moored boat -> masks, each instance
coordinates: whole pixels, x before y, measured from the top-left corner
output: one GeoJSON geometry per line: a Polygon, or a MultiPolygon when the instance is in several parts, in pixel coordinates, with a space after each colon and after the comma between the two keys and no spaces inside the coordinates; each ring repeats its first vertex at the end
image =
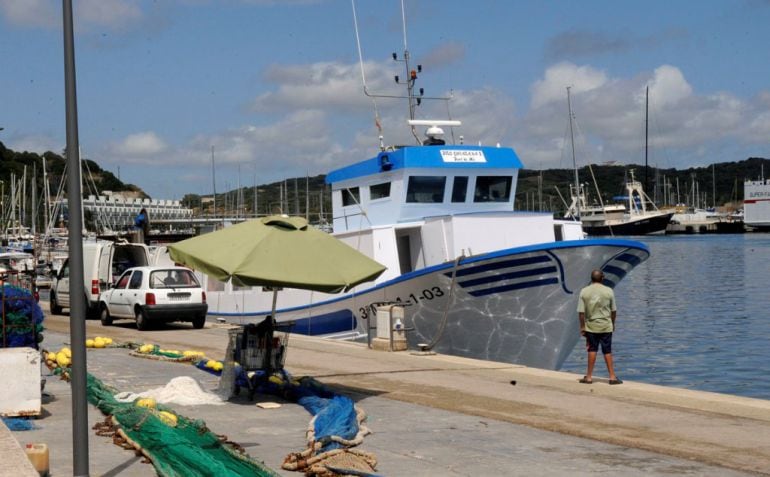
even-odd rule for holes
{"type": "Polygon", "coordinates": [[[617,239],[586,240],[579,221],[554,219],[551,213],[513,211],[519,169],[524,167],[513,148],[462,144],[447,144],[443,128],[461,127],[460,120],[415,120],[416,107],[429,98],[414,94],[414,84],[422,67],[410,71],[407,48],[402,59],[408,78],[398,83],[406,85],[411,129],[416,145],[387,147],[379,136],[380,151],[373,157],[330,172],[325,179],[332,189],[333,235],[388,268],[375,282],[358,286],[347,293],[335,295],[286,288],[275,295],[271,290],[236,286],[201,277],[208,294],[209,315],[237,323],[257,323],[269,315],[276,297],[276,322],[294,321],[292,332],[360,340],[366,339],[374,324],[378,304],[406,304],[403,324],[409,345],[448,354],[558,370],[580,338],[576,309],[579,290],[588,283],[592,269],[604,270],[606,284],[614,286],[650,255],[643,243],[617,239]],[[424,139],[419,138],[418,128],[426,128],[424,139]]]}
{"type": "MultiPolygon", "coordinates": [[[[580,338],[575,311],[579,289],[586,284],[592,269],[603,269],[608,285],[615,286],[627,273],[650,256],[647,247],[638,242],[616,239],[584,240],[579,222],[554,219],[550,213],[513,212],[516,180],[522,162],[511,148],[436,144],[384,149],[373,158],[331,172],[326,178],[332,189],[335,236],[389,268],[374,284],[361,285],[346,294],[336,295],[286,289],[277,294],[277,321],[295,321],[294,332],[365,339],[378,303],[397,302],[408,304],[404,323],[410,347],[427,342],[436,352],[554,369],[559,368],[580,338]]],[[[271,312],[272,292],[220,283],[205,277],[210,315],[239,323],[258,322],[271,312]]],[[[443,122],[431,121],[434,143],[443,122]]]]}
{"type": "MultiPolygon", "coordinates": [[[[631,178],[625,185],[625,195],[621,197],[625,204],[587,204],[582,188],[580,194],[572,194],[572,202],[565,217],[571,217],[580,220],[586,234],[594,236],[618,236],[664,234],[674,212],[670,211],[660,211],[644,192],[641,183],[634,178],[633,170],[630,170],[631,178]]],[[[574,185],[571,190],[575,190],[574,185]]]]}

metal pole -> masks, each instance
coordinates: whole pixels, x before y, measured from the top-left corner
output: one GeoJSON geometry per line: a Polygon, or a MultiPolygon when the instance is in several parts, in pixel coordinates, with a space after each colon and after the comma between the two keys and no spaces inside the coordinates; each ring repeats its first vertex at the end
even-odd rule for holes
{"type": "Polygon", "coordinates": [[[77,109],[72,0],[63,0],[63,28],[64,38],[65,80],[67,155],[67,164],[70,172],[67,178],[69,215],[68,232],[70,279],[70,336],[72,355],[71,378],[72,408],[73,476],[89,476],[87,395],[86,391],[87,377],[85,338],[85,313],[84,276],[82,234],[82,197],[79,170],[80,166],[77,109]]]}

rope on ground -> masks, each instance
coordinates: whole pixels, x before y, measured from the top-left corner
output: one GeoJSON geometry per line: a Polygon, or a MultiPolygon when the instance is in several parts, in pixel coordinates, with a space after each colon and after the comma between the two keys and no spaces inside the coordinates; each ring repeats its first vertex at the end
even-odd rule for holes
{"type": "Polygon", "coordinates": [[[375,472],[377,461],[376,456],[372,453],[357,449],[336,449],[316,455],[313,448],[309,448],[302,452],[289,454],[285,459],[282,468],[286,470],[305,472],[305,476],[326,477],[334,477],[348,475],[366,475],[375,472]]]}
{"type": "Polygon", "coordinates": [[[364,437],[372,432],[363,424],[367,417],[366,413],[349,398],[336,394],[317,381],[309,377],[293,380],[286,376],[284,395],[297,398],[295,400],[313,415],[306,432],[307,448],[300,452],[288,454],[281,467],[286,470],[305,472],[305,476],[331,477],[351,475],[362,476],[374,475],[377,459],[373,453],[352,448],[363,443],[364,437]]]}

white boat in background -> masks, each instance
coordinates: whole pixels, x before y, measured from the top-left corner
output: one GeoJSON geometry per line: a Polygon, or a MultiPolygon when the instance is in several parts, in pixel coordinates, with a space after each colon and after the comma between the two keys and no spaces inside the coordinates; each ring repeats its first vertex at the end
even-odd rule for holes
{"type": "Polygon", "coordinates": [[[0,255],[0,277],[22,273],[32,272],[35,268],[34,257],[28,253],[20,252],[2,252],[0,255]]]}
{"type": "Polygon", "coordinates": [[[738,217],[734,214],[727,212],[722,212],[712,209],[702,209],[681,205],[677,205],[674,210],[674,213],[666,229],[666,234],[703,234],[726,233],[742,233],[744,228],[742,218],[738,217]]]}
{"type": "Polygon", "coordinates": [[[762,178],[758,180],[748,180],[744,182],[744,225],[754,230],[770,230],[770,180],[762,178]]]}

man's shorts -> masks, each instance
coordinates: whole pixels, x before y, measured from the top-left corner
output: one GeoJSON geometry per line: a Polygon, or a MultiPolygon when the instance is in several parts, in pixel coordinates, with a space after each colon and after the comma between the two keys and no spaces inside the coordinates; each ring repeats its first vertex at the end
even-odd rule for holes
{"type": "Polygon", "coordinates": [[[600,346],[603,354],[611,354],[612,338],[612,332],[603,333],[599,333],[585,332],[587,352],[597,352],[600,346]]]}

